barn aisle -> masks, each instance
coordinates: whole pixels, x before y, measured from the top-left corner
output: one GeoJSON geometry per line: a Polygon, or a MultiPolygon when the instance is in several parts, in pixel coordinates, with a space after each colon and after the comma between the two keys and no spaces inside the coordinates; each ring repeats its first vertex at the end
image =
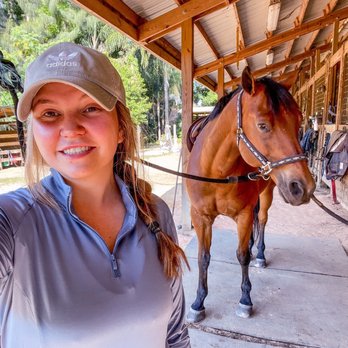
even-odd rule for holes
{"type": "MultiPolygon", "coordinates": [[[[277,347],[306,347],[339,348],[348,347],[348,338],[346,333],[348,322],[348,258],[339,241],[334,238],[321,238],[270,234],[266,236],[266,256],[269,266],[265,269],[250,267],[250,277],[253,287],[251,295],[254,305],[253,315],[248,319],[237,318],[234,312],[240,296],[241,271],[235,253],[237,238],[235,231],[223,229],[214,229],[211,255],[212,255],[208,278],[209,286],[209,294],[205,302],[207,318],[199,324],[191,326],[190,330],[193,347],[207,348],[212,347],[224,348],[229,347],[254,348],[277,347]]],[[[193,271],[185,273],[184,282],[188,310],[195,297],[198,273],[197,264],[197,241],[194,237],[185,249],[193,271]]]]}

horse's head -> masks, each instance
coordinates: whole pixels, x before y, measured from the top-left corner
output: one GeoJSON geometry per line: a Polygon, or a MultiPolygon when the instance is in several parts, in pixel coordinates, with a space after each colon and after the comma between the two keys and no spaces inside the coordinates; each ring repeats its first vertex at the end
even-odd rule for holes
{"type": "MultiPolygon", "coordinates": [[[[302,116],[297,104],[289,92],[286,83],[280,84],[268,78],[254,79],[249,68],[245,68],[242,75],[242,86],[243,90],[242,101],[242,119],[240,127],[245,136],[266,161],[278,164],[268,173],[278,187],[285,201],[293,205],[298,205],[308,202],[315,188],[315,184],[307,165],[306,161],[295,155],[301,155],[302,151],[298,139],[298,134],[302,116]],[[290,158],[283,165],[283,161],[278,167],[279,161],[290,158]]],[[[256,167],[262,166],[260,160],[245,142],[240,141],[239,146],[240,152],[244,160],[250,165],[256,167]]]]}

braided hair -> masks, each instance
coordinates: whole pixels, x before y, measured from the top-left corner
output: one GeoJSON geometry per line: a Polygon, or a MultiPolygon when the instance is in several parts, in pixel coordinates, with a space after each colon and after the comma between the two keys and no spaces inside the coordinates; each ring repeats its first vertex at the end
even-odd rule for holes
{"type": "Polygon", "coordinates": [[[162,264],[165,275],[170,278],[179,276],[182,272],[182,266],[183,262],[190,268],[184,252],[166,232],[162,230],[157,220],[155,205],[152,198],[151,185],[147,182],[137,177],[136,173],[135,164],[136,147],[134,126],[128,109],[121,103],[117,102],[116,109],[120,128],[124,135],[124,141],[120,143],[114,158],[114,166],[116,174],[126,183],[137,207],[139,216],[148,227],[149,231],[154,234],[157,241],[158,249],[158,255],[159,259],[162,264]]]}

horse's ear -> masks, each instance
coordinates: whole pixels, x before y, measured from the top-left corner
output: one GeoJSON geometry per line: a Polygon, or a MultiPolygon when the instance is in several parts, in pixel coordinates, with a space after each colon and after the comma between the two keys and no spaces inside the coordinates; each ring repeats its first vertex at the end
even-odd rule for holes
{"type": "Polygon", "coordinates": [[[298,71],[294,71],[294,72],[289,75],[288,75],[286,79],[280,80],[277,82],[279,83],[287,89],[290,90],[290,89],[296,81],[298,76],[298,71]]]}
{"type": "Polygon", "coordinates": [[[251,73],[250,67],[246,66],[243,71],[242,74],[242,86],[245,92],[246,91],[248,94],[253,95],[255,92],[255,81],[251,73]]]}

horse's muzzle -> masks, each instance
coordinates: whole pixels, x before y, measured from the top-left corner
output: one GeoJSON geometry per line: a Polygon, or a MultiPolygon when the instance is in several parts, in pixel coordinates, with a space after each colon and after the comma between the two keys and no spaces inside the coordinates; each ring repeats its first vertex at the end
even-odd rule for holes
{"type": "Polygon", "coordinates": [[[279,190],[284,200],[291,205],[296,206],[309,202],[311,196],[315,189],[315,184],[313,179],[307,183],[306,183],[301,180],[292,180],[285,184],[279,186],[279,190]]]}

